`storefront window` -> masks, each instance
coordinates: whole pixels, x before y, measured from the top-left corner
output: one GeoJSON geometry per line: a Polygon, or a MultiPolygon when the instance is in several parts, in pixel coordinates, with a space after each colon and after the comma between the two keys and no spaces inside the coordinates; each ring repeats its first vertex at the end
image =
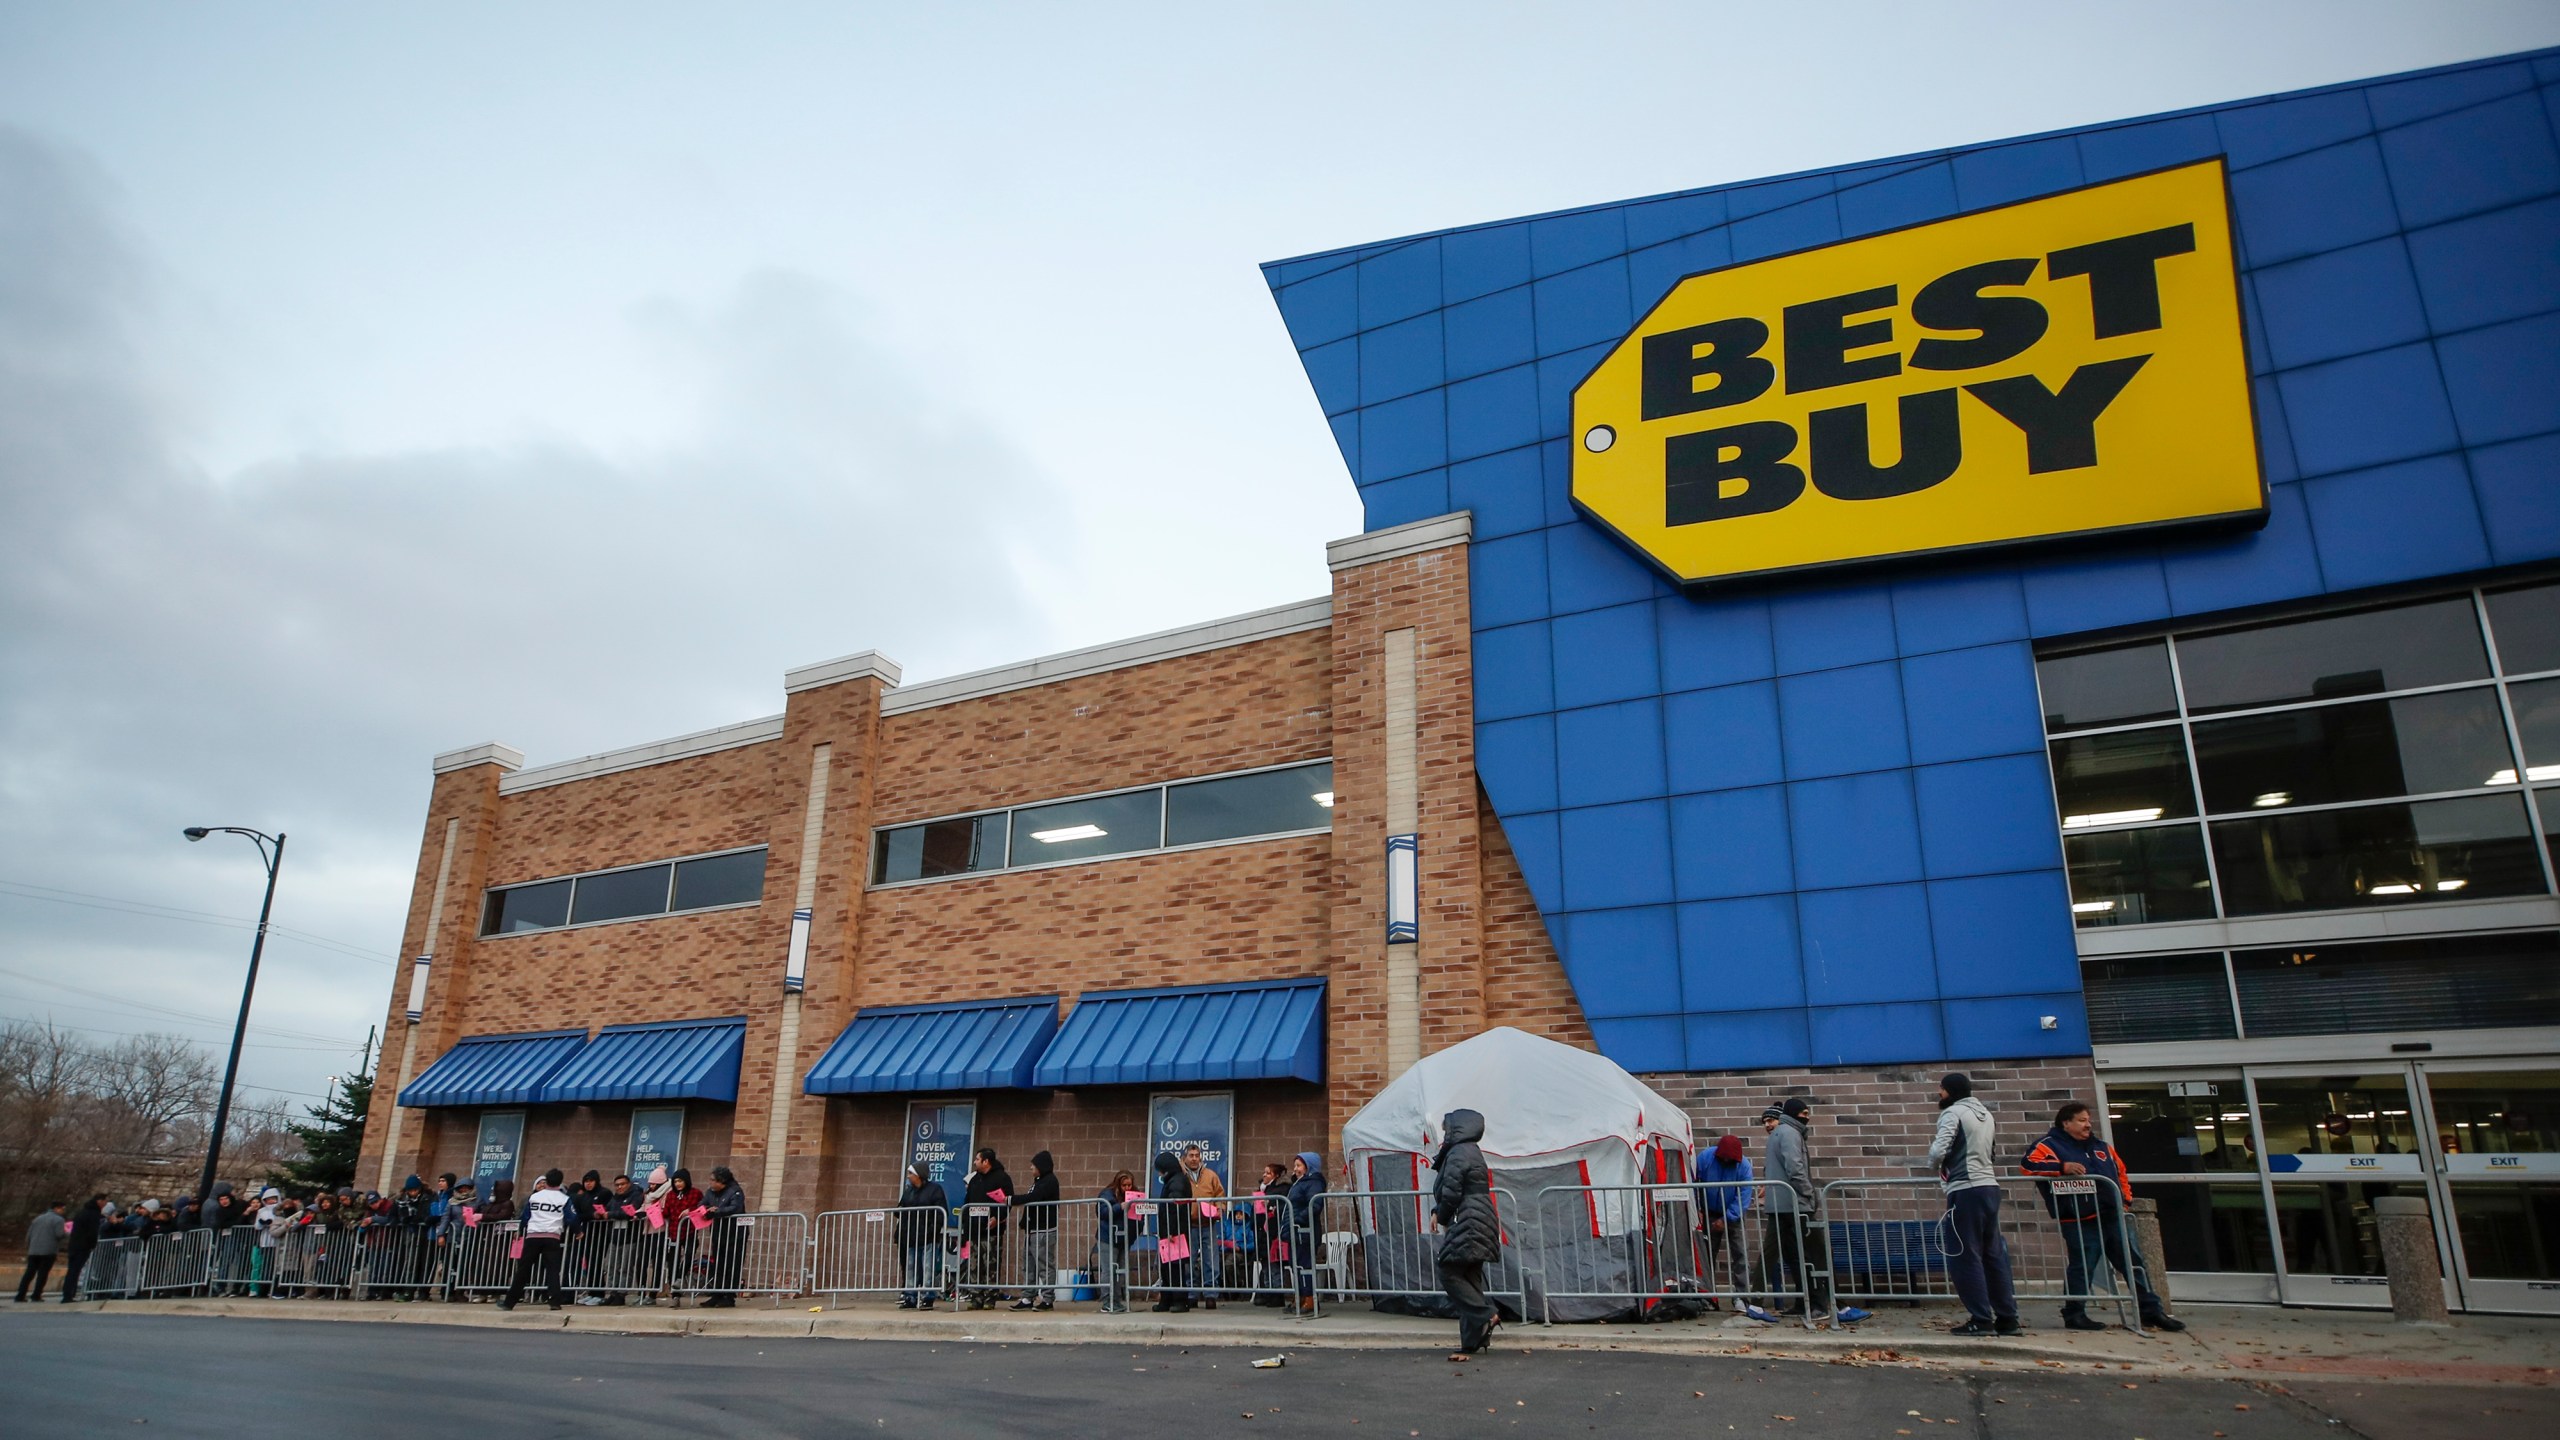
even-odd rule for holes
{"type": "Polygon", "coordinates": [[[876,884],[969,873],[1000,868],[1006,863],[1007,814],[999,813],[953,818],[881,831],[876,838],[872,883],[876,884]]]}
{"type": "Polygon", "coordinates": [[[2288,1271],[2295,1274],[2361,1276],[2381,1276],[2384,1270],[2371,1201],[2382,1196],[2425,1197],[2425,1185],[2417,1182],[2349,1182],[2341,1183],[2279,1183],[2273,1186],[2278,1227],[2288,1271]]]}
{"type": "Polygon", "coordinates": [[[2494,687],[2410,696],[2388,701],[2318,707],[2199,722],[2194,725],[2196,761],[2208,810],[2217,813],[2321,804],[2515,784],[2517,775],[2494,687]]]}
{"type": "Polygon", "coordinates": [[[2260,1078],[2257,1083],[2262,1130],[2271,1153],[2302,1155],[2392,1155],[2416,1153],[2417,1147],[2406,1074],[2400,1070],[2373,1074],[2314,1077],[2260,1078]]]}
{"type": "Polygon", "coordinates": [[[1167,788],[1165,844],[1175,846],[1244,837],[1329,828],[1334,796],[1331,764],[1325,763],[1177,785],[1167,788]]]}
{"type": "Polygon", "coordinates": [[[1010,863],[1017,866],[1068,860],[1159,848],[1162,842],[1162,791],[1154,789],[1014,810],[1014,839],[1010,863]]]}
{"type": "Polygon", "coordinates": [[[2448,1154],[2560,1154],[2560,1072],[2430,1072],[2426,1080],[2441,1147],[2448,1154]]]}
{"type": "Polygon", "coordinates": [[[767,854],[762,848],[680,862],[675,869],[674,897],[670,908],[677,911],[753,902],[759,900],[767,854]]]}
{"type": "Polygon", "coordinates": [[[668,906],[670,866],[655,865],[639,868],[578,877],[570,923],[584,923],[664,913],[668,906]]]}
{"type": "Polygon", "coordinates": [[[2329,616],[2177,639],[2178,661],[2189,714],[2390,692],[2488,678],[2490,672],[2473,603],[2468,595],[2381,610],[2329,616]]]}
{"type": "Polygon", "coordinates": [[[2037,675],[2049,730],[2062,730],[2167,717],[2177,714],[2177,702],[2165,642],[2156,640],[2129,646],[2047,658],[2038,662],[2037,675]]]}
{"type": "Polygon", "coordinates": [[[2196,814],[2183,734],[2176,725],[2056,739],[2050,745],[2052,767],[2064,830],[2190,816],[2196,814]]]}
{"type": "Polygon", "coordinates": [[[2240,1079],[2231,1077],[2108,1082],[2106,1090],[2107,1131],[2130,1172],[2136,1176],[2255,1171],[2247,1093],[2240,1079]]]}
{"type": "Polygon", "coordinates": [[[2302,946],[2233,952],[2232,960],[2243,1024],[2251,1037],[2560,1025],[2560,936],[2546,930],[2486,935],[2302,946]]]}
{"type": "Polygon", "coordinates": [[[482,935],[494,935],[561,927],[567,923],[573,882],[566,879],[490,891],[487,896],[482,935]]]}
{"type": "Polygon", "coordinates": [[[2560,1280],[2560,1183],[2504,1183],[2496,1184],[2455,1184],[2450,1189],[2467,1271],[2472,1278],[2536,1281],[2560,1280]]]}
{"type": "Polygon", "coordinates": [[[2212,824],[2214,853],[2227,913],[2235,916],[2533,894],[2545,891],[2541,862],[2520,796],[2486,795],[2413,803],[2279,814],[2212,824]]]}
{"type": "Polygon", "coordinates": [[[2082,975],[2091,1038],[2098,1043],[2140,1043],[2237,1038],[2232,997],[2223,957],[2218,953],[2083,962],[2082,975]]]}
{"type": "Polygon", "coordinates": [[[2560,669],[2560,585],[2545,585],[2491,593],[2485,598],[2502,670],[2513,675],[2560,669]]]}
{"type": "Polygon", "coordinates": [[[2214,915],[2213,893],[2199,829],[2191,824],[2064,836],[2074,922],[2083,927],[2209,918],[2214,915]]]}
{"type": "Polygon", "coordinates": [[[2508,688],[2529,770],[2526,778],[2537,781],[2560,780],[2560,679],[2516,683],[2508,688]]]}
{"type": "Polygon", "coordinates": [[[2273,1274],[2273,1242],[2268,1229],[2263,1197],[2257,1184],[2152,1183],[2137,1183],[2134,1193],[2157,1201],[2166,1269],[2176,1272],[2273,1274]]]}

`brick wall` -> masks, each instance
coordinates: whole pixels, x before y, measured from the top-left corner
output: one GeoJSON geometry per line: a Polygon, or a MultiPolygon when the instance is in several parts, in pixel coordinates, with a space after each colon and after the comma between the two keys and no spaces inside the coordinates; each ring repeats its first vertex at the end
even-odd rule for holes
{"type": "MultiPolygon", "coordinates": [[[[1937,1121],[1936,1086],[1948,1066],[1651,1074],[1639,1078],[1688,1111],[1701,1149],[1727,1131],[1743,1136],[1756,1163],[1762,1153],[1759,1114],[1770,1103],[1803,1094],[1815,1106],[1811,1136],[1812,1167],[1816,1183],[1855,1178],[1893,1178],[1932,1174],[1925,1156],[1937,1121]]],[[[2006,1165],[2046,1131],[2058,1106],[2069,1098],[2095,1103],[2096,1085],[2092,1064],[2081,1059],[1964,1063],[1977,1095],[1995,1113],[1999,1159],[2006,1165]]]]}

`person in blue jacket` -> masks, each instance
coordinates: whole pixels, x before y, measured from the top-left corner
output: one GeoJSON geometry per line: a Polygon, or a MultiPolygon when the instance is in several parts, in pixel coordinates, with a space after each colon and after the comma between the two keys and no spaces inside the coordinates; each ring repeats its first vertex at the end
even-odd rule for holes
{"type": "Polygon", "coordinates": [[[1743,1220],[1754,1199],[1753,1169],[1740,1136],[1727,1133],[1697,1159],[1694,1178],[1699,1184],[1699,1212],[1704,1252],[1701,1256],[1700,1279],[1709,1290],[1726,1289],[1739,1294],[1753,1289],[1744,1251],[1743,1220]],[[1723,1287],[1716,1283],[1716,1266],[1720,1254],[1725,1259],[1729,1280],[1723,1287]]]}

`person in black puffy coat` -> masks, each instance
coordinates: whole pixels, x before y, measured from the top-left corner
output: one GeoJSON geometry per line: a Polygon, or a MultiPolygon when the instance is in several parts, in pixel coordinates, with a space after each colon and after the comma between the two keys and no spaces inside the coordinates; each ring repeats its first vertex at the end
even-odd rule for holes
{"type": "Polygon", "coordinates": [[[1444,1289],[1458,1310],[1462,1354],[1471,1355],[1485,1348],[1498,1318],[1482,1288],[1484,1267],[1499,1259],[1500,1228],[1491,1197],[1489,1172],[1478,1144],[1485,1132],[1485,1118],[1473,1110],[1461,1109],[1448,1113],[1443,1122],[1444,1140],[1432,1164],[1435,1172],[1435,1215],[1442,1237],[1438,1258],[1444,1289]]]}

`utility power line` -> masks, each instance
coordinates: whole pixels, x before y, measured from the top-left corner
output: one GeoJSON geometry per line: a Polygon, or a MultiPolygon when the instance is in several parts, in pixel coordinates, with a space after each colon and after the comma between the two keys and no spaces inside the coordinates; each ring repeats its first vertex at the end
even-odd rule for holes
{"type": "MultiPolygon", "coordinates": [[[[252,919],[175,907],[136,899],[74,891],[0,878],[0,895],[237,930],[253,930],[257,927],[252,919]]],[[[349,942],[269,922],[268,935],[385,966],[397,965],[397,957],[349,942]]]]}

